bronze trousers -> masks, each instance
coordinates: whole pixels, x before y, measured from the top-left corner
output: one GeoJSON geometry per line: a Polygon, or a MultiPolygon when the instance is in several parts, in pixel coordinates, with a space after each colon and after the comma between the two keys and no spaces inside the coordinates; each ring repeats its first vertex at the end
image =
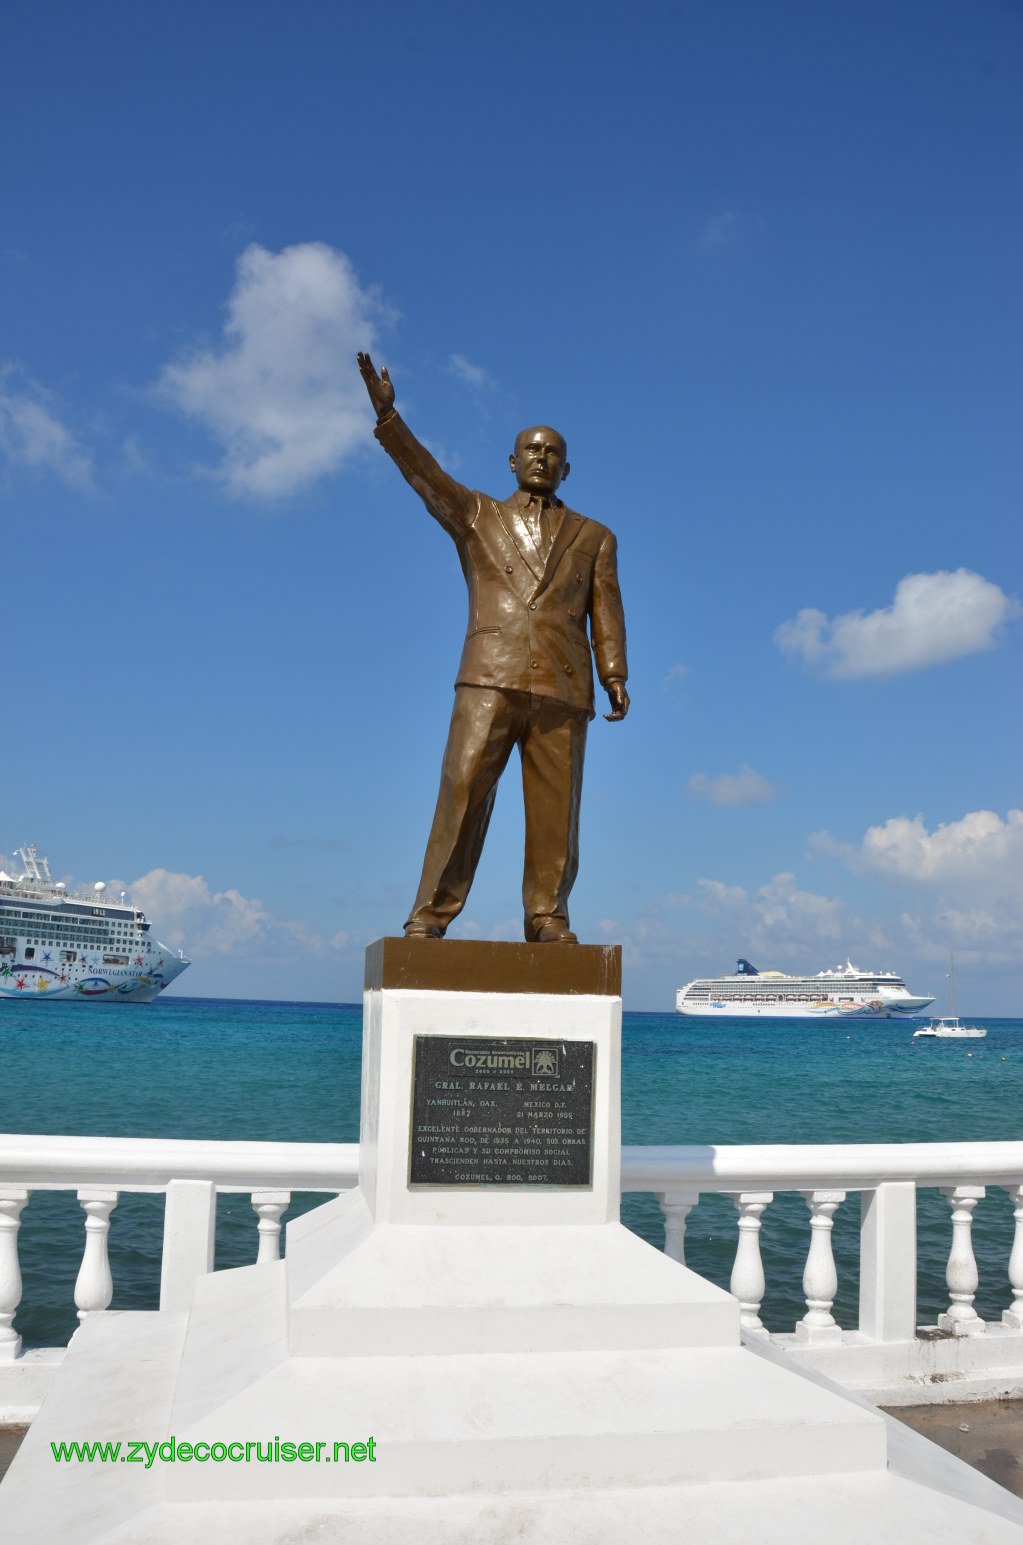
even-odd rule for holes
{"type": "Polygon", "coordinates": [[[525,850],[522,892],[526,939],[532,941],[538,928],[550,920],[568,926],[567,901],[579,867],[579,812],[588,715],[550,699],[482,687],[458,686],[442,766],[440,788],[417,896],[407,923],[445,930],[463,908],[476,871],[493,808],[497,784],[515,745],[520,751],[525,812],[525,850]]]}

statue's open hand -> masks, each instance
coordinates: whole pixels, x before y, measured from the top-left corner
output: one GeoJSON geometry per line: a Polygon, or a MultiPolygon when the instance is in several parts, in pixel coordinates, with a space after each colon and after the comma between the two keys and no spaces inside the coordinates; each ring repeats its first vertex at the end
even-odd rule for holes
{"type": "Polygon", "coordinates": [[[393,408],[395,395],[394,388],[390,380],[387,367],[383,367],[379,376],[368,353],[359,352],[357,356],[360,371],[379,420],[393,408]]]}
{"type": "Polygon", "coordinates": [[[612,711],[604,715],[605,719],[611,722],[623,720],[628,712],[630,701],[624,681],[618,680],[607,681],[606,688],[612,711]]]}

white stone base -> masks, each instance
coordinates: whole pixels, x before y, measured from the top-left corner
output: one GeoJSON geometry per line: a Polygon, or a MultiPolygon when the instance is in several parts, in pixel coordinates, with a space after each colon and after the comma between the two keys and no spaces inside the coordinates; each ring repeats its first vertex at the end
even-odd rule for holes
{"type": "Polygon", "coordinates": [[[60,1347],[25,1350],[14,1360],[0,1363],[0,1426],[7,1425],[16,1426],[29,1423],[35,1418],[44,1398],[52,1386],[65,1355],[65,1348],[60,1347]]]}
{"type": "MultiPolygon", "coordinates": [[[[405,1396],[426,1389],[435,1418],[432,1439],[445,1429],[453,1440],[442,1469],[461,1488],[447,1494],[371,1495],[357,1489],[369,1466],[336,1466],[332,1492],[303,1493],[292,1477],[328,1473],[314,1465],[56,1465],[50,1440],[159,1438],[172,1431],[172,1397],[188,1322],[183,1314],[112,1314],[89,1322],[69,1352],[63,1378],[50,1395],[0,1489],[0,1538],[21,1545],[173,1545],[294,1545],[315,1539],[339,1545],[492,1545],[634,1545],[677,1545],[684,1539],[719,1545],[900,1545],[923,1539],[930,1545],[1008,1545],[1023,1540],[1023,1506],[1011,1495],[912,1432],[750,1351],[731,1348],[619,1355],[592,1368],[598,1379],[563,1390],[560,1410],[543,1411],[515,1370],[529,1360],[491,1356],[492,1377],[477,1384],[478,1408],[465,1404],[467,1368],[452,1383],[450,1358],[394,1359],[405,1368],[390,1388],[377,1390],[372,1374],[391,1359],[362,1358],[364,1377],[352,1388],[346,1383],[358,1360],[292,1359],[286,1408],[277,1401],[276,1373],[262,1382],[273,1398],[278,1434],[314,1435],[313,1422],[328,1414],[335,1425],[390,1409],[383,1432],[398,1436],[405,1396]],[[523,1409],[535,1426],[573,1425],[572,1451],[607,1455],[611,1473],[574,1486],[572,1470],[552,1475],[545,1450],[509,1446],[507,1428],[523,1409]],[[821,1454],[817,1420],[825,1414],[835,1436],[839,1409],[865,1468],[806,1474],[821,1454]],[[458,1459],[482,1443],[495,1467],[489,1487],[472,1491],[457,1475],[458,1459]],[[230,1496],[183,1498],[173,1482],[186,1470],[211,1489],[218,1476],[230,1479],[230,1496]],[[653,1398],[646,1410],[615,1408],[614,1362],[634,1392],[645,1382],[653,1398]],[[665,1402],[674,1405],[674,1445],[658,1428],[665,1402]],[[657,1477],[673,1447],[678,1471],[670,1485],[657,1477]],[[638,1418],[624,1454],[617,1441],[629,1414],[638,1418]],[[651,1465],[636,1426],[656,1438],[651,1465]],[[609,1477],[624,1459],[628,1475],[614,1484],[609,1477]],[[887,1434],[889,1464],[875,1462],[887,1434]],[[609,1415],[611,1432],[595,1431],[609,1415]]],[[[375,1475],[389,1472],[390,1435],[379,1448],[375,1475]]],[[[225,1408],[218,1433],[230,1438],[233,1415],[225,1408]]],[[[482,1374],[485,1358],[465,1358],[482,1374]]]]}
{"type": "Polygon", "coordinates": [[[836,1344],[800,1343],[795,1336],[773,1336],[772,1343],[785,1351],[796,1365],[820,1372],[871,1402],[886,1406],[937,1404],[1019,1397],[1023,1388],[1023,1333],[998,1322],[988,1322],[983,1335],[966,1338],[941,1333],[939,1327],[923,1327],[913,1340],[877,1342],[855,1331],[844,1331],[836,1344]]]}

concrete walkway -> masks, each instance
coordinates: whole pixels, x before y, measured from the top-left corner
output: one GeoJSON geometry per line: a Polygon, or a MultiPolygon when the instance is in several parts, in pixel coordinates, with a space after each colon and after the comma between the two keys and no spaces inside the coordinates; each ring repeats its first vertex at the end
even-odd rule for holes
{"type": "Polygon", "coordinates": [[[0,1426],[0,1481],[4,1475],[28,1430],[27,1426],[0,1426]]]}
{"type": "Polygon", "coordinates": [[[936,1443],[1017,1496],[1023,1498],[1023,1399],[973,1403],[887,1408],[887,1413],[936,1443]]]}

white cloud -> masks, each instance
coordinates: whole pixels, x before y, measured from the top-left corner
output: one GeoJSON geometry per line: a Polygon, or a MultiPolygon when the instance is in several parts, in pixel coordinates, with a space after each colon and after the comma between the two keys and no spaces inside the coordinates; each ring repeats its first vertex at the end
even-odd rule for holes
{"type": "Polygon", "coordinates": [[[694,774],[688,781],[687,790],[695,797],[707,797],[714,804],[721,807],[736,807],[772,802],[776,796],[777,790],[765,776],[755,771],[748,764],[744,764],[737,774],[721,774],[712,779],[702,772],[694,774]]]}
{"type": "Polygon", "coordinates": [[[116,879],[109,882],[111,891],[126,889],[132,901],[144,909],[161,941],[176,949],[184,948],[196,956],[244,956],[258,950],[262,956],[293,952],[297,948],[314,953],[343,949],[349,942],[349,934],[340,931],[328,942],[302,922],[275,916],[260,899],[246,897],[234,887],[212,893],[204,877],[157,868],[126,885],[116,879]]]}
{"type": "Polygon", "coordinates": [[[716,910],[742,907],[746,905],[748,898],[745,888],[740,886],[729,886],[723,882],[702,877],[698,882],[701,898],[704,905],[716,910]]]}
{"type": "Polygon", "coordinates": [[[679,661],[672,665],[664,676],[661,685],[661,693],[665,693],[688,677],[691,673],[691,667],[684,662],[679,661]]]}
{"type": "Polygon", "coordinates": [[[830,618],[815,608],[803,608],[795,618],[778,626],[773,642],[790,658],[801,658],[805,664],[834,679],[881,677],[929,666],[994,647],[1000,627],[1021,612],[1020,602],[974,572],[963,568],[951,572],[909,574],[899,582],[891,606],[867,613],[859,609],[830,618]]]}
{"type": "Polygon", "coordinates": [[[477,391],[483,390],[493,385],[492,378],[483,368],[472,363],[464,355],[453,353],[448,357],[448,369],[450,373],[477,391]]]}
{"type": "Polygon", "coordinates": [[[288,247],[275,254],[253,243],[238,258],[235,285],[227,304],[227,318],[220,346],[199,349],[165,365],[156,387],[158,395],[211,432],[224,449],[216,474],[233,494],[270,499],[286,497],[339,468],[371,438],[373,417],[355,359],[358,349],[372,349],[377,339],[375,320],[385,314],[379,296],[360,287],[348,257],[325,243],[313,242],[288,247]]]}
{"type": "Polygon", "coordinates": [[[51,396],[39,384],[22,375],[18,388],[14,385],[20,375],[14,366],[0,367],[0,449],[10,462],[53,474],[73,488],[85,490],[92,486],[92,463],[90,454],[60,420],[53,410],[51,396]]]}
{"type": "Polygon", "coordinates": [[[737,213],[729,209],[722,209],[705,221],[701,231],[698,245],[704,250],[720,248],[734,240],[739,230],[740,218],[737,213]]]}
{"type": "Polygon", "coordinates": [[[815,940],[842,941],[849,928],[849,922],[846,905],[842,899],[800,889],[793,874],[786,872],[775,875],[770,881],[758,888],[753,899],[753,919],[755,927],[763,937],[783,941],[788,948],[799,947],[799,940],[815,940]]]}
{"type": "Polygon", "coordinates": [[[727,969],[726,962],[742,954],[764,968],[816,971],[850,956],[859,963],[891,962],[893,955],[887,935],[880,927],[859,917],[841,896],[818,893],[802,887],[792,872],[784,871],[753,890],[709,877],[699,879],[695,894],[671,894],[653,899],[639,916],[625,921],[623,940],[634,950],[637,963],[659,957],[676,961],[685,958],[690,975],[727,969]]]}
{"type": "Polygon", "coordinates": [[[985,810],[971,811],[958,820],[939,824],[932,832],[927,829],[922,815],[892,817],[883,823],[869,827],[859,845],[838,844],[826,833],[815,834],[811,841],[819,850],[839,853],[854,871],[871,873],[879,877],[936,886],[955,886],[977,882],[992,889],[1006,887],[1023,892],[1023,810],[1010,809],[1004,821],[996,812],[985,810]]]}
{"type": "Polygon", "coordinates": [[[860,843],[839,843],[826,832],[814,833],[810,845],[820,852],[839,856],[854,873],[872,877],[902,897],[908,885],[915,888],[922,904],[920,913],[902,913],[899,928],[910,949],[926,959],[941,959],[952,946],[958,958],[1018,964],[1023,943],[1023,810],[1010,809],[1004,820],[995,812],[980,809],[929,830],[922,816],[898,816],[867,829],[860,843]]]}

